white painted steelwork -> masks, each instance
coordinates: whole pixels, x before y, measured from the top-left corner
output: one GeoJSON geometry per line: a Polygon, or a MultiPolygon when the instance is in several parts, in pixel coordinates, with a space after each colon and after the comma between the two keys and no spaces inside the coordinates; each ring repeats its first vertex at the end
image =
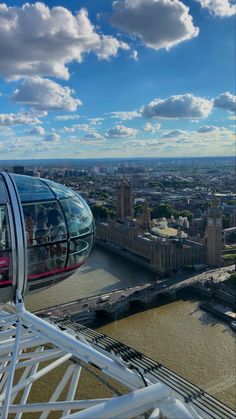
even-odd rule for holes
{"type": "Polygon", "coordinates": [[[185,404],[182,400],[178,400],[173,392],[165,385],[160,382],[156,383],[143,379],[138,372],[131,369],[118,357],[96,349],[79,335],[73,335],[67,331],[62,331],[57,327],[25,310],[23,302],[17,302],[16,305],[7,306],[7,310],[0,312],[0,418],[6,419],[9,413],[16,413],[16,418],[20,419],[25,412],[37,412],[41,413],[40,419],[45,419],[52,411],[59,411],[63,418],[132,418],[147,413],[147,417],[158,418],[162,414],[167,418],[201,418],[200,414],[189,403],[185,404]],[[88,369],[91,365],[103,374],[101,378],[104,383],[111,378],[124,387],[124,394],[114,394],[111,398],[81,400],[76,398],[77,392],[80,382],[81,369],[88,369]],[[44,402],[33,403],[28,400],[33,393],[38,380],[65,365],[66,370],[61,381],[60,380],[44,402]],[[61,400],[61,395],[67,388],[67,393],[64,400],[61,400]],[[71,410],[78,412],[71,414],[71,410]]]}

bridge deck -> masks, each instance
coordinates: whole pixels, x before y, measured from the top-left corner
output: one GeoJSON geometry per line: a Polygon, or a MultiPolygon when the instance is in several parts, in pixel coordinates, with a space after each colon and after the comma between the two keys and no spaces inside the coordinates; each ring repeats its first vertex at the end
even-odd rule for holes
{"type": "MultiPolygon", "coordinates": [[[[80,334],[90,343],[101,350],[120,357],[128,367],[139,372],[144,381],[147,379],[154,383],[159,381],[165,384],[170,388],[187,403],[189,402],[195,406],[200,414],[203,418],[208,417],[216,419],[236,419],[236,412],[203,390],[189,382],[160,363],[153,360],[132,348],[114,339],[80,324],[73,322],[69,319],[55,318],[54,316],[53,323],[57,324],[60,328],[71,329],[80,334]]],[[[47,318],[43,316],[45,320],[53,321],[49,317],[47,318]]]]}

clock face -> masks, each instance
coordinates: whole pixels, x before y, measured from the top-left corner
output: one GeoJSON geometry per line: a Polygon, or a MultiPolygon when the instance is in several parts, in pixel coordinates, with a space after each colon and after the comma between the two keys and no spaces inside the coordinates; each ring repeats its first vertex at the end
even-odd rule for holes
{"type": "Polygon", "coordinates": [[[208,224],[209,226],[213,226],[213,219],[211,218],[208,219],[208,224]]]}

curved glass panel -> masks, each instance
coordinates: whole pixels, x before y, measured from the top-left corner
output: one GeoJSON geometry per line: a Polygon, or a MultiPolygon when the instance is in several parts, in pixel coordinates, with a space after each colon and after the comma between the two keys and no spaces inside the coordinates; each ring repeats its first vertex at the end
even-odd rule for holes
{"type": "Polygon", "coordinates": [[[29,176],[12,174],[12,176],[15,182],[20,196],[21,202],[32,202],[40,200],[46,200],[55,199],[55,197],[53,193],[45,183],[43,182],[38,178],[33,178],[29,176]]]}
{"type": "Polygon", "coordinates": [[[54,182],[47,179],[46,179],[42,181],[45,182],[52,190],[58,199],[59,198],[73,198],[76,194],[71,190],[65,186],[54,182]]]}
{"type": "Polygon", "coordinates": [[[5,205],[0,205],[0,288],[6,287],[12,284],[12,255],[11,246],[10,233],[7,209],[5,205]]]}
{"type": "Polygon", "coordinates": [[[69,254],[68,264],[66,265],[71,266],[78,265],[82,264],[89,255],[92,247],[93,241],[93,237],[94,236],[90,235],[83,238],[75,238],[70,241],[69,254]]]}
{"type": "Polygon", "coordinates": [[[65,270],[65,266],[67,254],[67,244],[66,242],[54,244],[48,244],[45,240],[45,242],[42,241],[41,243],[34,246],[28,247],[28,280],[31,280],[43,278],[58,274],[59,274],[65,270]]]}
{"type": "Polygon", "coordinates": [[[61,200],[60,202],[63,208],[67,222],[68,226],[69,232],[70,237],[77,237],[77,236],[93,232],[93,217],[90,209],[82,198],[76,195],[72,199],[66,200],[61,200]]]}
{"type": "Polygon", "coordinates": [[[23,204],[23,210],[25,223],[28,252],[28,278],[31,279],[45,276],[45,272],[58,272],[57,269],[64,268],[67,257],[67,243],[64,243],[67,237],[67,230],[63,214],[57,200],[52,201],[23,204]]]}
{"type": "Polygon", "coordinates": [[[6,193],[4,182],[2,178],[2,176],[0,176],[0,204],[5,204],[7,202],[7,198],[6,193]]]}
{"type": "Polygon", "coordinates": [[[94,227],[92,214],[90,209],[82,198],[65,186],[58,184],[48,180],[42,180],[21,175],[13,175],[18,189],[22,203],[26,234],[28,258],[28,281],[41,281],[38,283],[33,283],[32,287],[39,288],[53,282],[51,281],[52,276],[56,280],[62,279],[68,276],[77,268],[84,263],[85,259],[88,257],[92,247],[94,227]]]}
{"type": "Polygon", "coordinates": [[[65,222],[63,214],[59,205],[57,201],[48,201],[46,202],[42,201],[40,202],[23,204],[23,209],[25,224],[27,240],[27,245],[33,245],[40,244],[42,240],[49,242],[59,241],[63,240],[67,238],[67,231],[65,222]]]}

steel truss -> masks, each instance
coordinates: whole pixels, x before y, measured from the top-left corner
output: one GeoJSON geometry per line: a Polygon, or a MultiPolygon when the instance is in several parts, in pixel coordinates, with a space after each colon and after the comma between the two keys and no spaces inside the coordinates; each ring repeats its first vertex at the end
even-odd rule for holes
{"type": "Polygon", "coordinates": [[[154,419],[159,418],[202,418],[201,414],[188,402],[187,404],[166,385],[160,382],[153,383],[137,371],[133,370],[117,356],[94,347],[80,334],[68,330],[64,331],[29,312],[24,307],[23,302],[19,302],[14,305],[9,305],[0,312],[0,417],[6,419],[10,413],[18,419],[32,412],[42,419],[46,419],[51,412],[57,412],[58,417],[69,418],[82,418],[95,419],[114,418],[119,419],[139,417],[154,419]],[[80,379],[82,369],[87,369],[92,367],[100,373],[100,378],[113,392],[113,396],[103,399],[90,399],[82,400],[76,398],[77,389],[81,384],[80,379]],[[59,371],[64,365],[65,371],[62,379],[58,379],[55,387],[44,402],[32,402],[32,397],[35,393],[35,386],[42,378],[46,377],[53,371],[59,371]],[[111,383],[111,378],[125,389],[120,394],[111,383]]]}

